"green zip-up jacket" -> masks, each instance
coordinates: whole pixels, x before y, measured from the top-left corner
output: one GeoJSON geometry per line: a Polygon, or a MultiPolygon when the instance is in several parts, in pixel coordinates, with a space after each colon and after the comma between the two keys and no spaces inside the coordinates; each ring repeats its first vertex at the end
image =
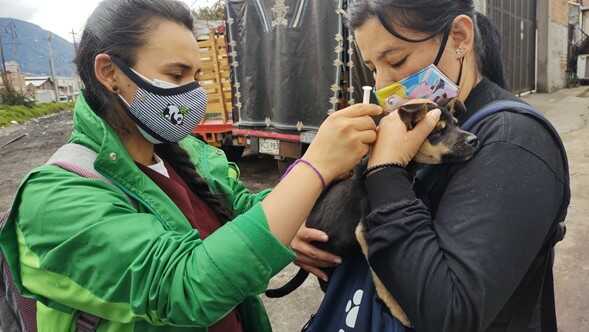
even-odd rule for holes
{"type": "Polygon", "coordinates": [[[16,285],[24,295],[37,300],[37,320],[40,332],[72,331],[75,314],[84,312],[103,318],[98,332],[141,331],[204,331],[238,306],[245,331],[272,331],[267,315],[257,295],[265,290],[270,279],[294,259],[294,254],[277,240],[269,230],[261,202],[268,192],[252,194],[238,180],[238,169],[228,162],[223,152],[191,137],[182,141],[181,145],[189,154],[200,175],[209,183],[212,191],[225,197],[237,217],[203,240],[170,198],[138,168],[113,130],[92,111],[81,96],[74,111],[74,130],[69,142],[83,145],[98,152],[95,169],[113,183],[85,178],[52,165],[44,165],[34,170],[26,177],[18,191],[9,219],[0,234],[0,246],[10,266],[16,285]]]}

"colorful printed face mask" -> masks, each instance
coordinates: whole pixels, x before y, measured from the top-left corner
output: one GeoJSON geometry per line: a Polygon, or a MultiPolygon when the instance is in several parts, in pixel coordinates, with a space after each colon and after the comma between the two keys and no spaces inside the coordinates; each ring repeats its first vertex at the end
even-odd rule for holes
{"type": "Polygon", "coordinates": [[[111,56],[112,60],[137,86],[137,91],[131,104],[118,94],[123,107],[136,124],[143,136],[153,144],[172,143],[177,143],[191,134],[196,126],[205,118],[207,105],[207,93],[196,81],[182,86],[159,80],[151,80],[138,73],[119,58],[111,56]]]}
{"type": "Polygon", "coordinates": [[[375,92],[379,103],[383,108],[391,110],[396,109],[409,100],[421,98],[428,99],[439,105],[444,105],[449,101],[458,96],[458,86],[448,78],[434,65],[430,65],[422,70],[399,82],[396,82],[375,92]]]}
{"type": "MultiPolygon", "coordinates": [[[[409,100],[421,98],[430,100],[442,106],[446,104],[452,99],[457,97],[459,92],[459,87],[443,73],[439,70],[437,66],[442,56],[446,46],[449,34],[449,29],[445,34],[437,56],[433,64],[419,71],[400,81],[378,90],[375,93],[380,106],[388,110],[395,110],[409,100]]],[[[462,65],[460,71],[462,76],[462,65]]]]}

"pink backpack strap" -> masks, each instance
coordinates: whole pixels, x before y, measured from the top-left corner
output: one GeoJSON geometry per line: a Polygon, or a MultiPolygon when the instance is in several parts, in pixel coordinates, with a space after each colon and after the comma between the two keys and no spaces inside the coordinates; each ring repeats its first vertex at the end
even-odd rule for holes
{"type": "MultiPolygon", "coordinates": [[[[54,165],[83,177],[93,179],[101,180],[112,185],[112,182],[97,171],[96,170],[94,164],[97,158],[97,153],[94,151],[80,144],[69,143],[59,148],[47,162],[46,165],[54,165]]],[[[127,197],[128,201],[136,208],[138,208],[137,202],[128,196],[127,197]]]]}
{"type": "Polygon", "coordinates": [[[110,183],[111,182],[95,170],[94,164],[97,158],[97,153],[90,149],[82,145],[70,143],[63,146],[56,151],[46,164],[57,166],[86,178],[103,180],[110,183]]]}

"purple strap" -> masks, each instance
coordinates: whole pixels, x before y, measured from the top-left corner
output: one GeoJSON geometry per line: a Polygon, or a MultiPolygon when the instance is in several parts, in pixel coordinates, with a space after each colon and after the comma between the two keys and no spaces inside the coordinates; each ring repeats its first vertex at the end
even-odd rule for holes
{"type": "Polygon", "coordinates": [[[324,178],[317,168],[314,166],[309,162],[303,159],[297,159],[294,163],[289,166],[291,167],[289,167],[281,178],[281,180],[285,178],[299,163],[302,163],[309,166],[317,175],[320,179],[322,184],[323,191],[326,187],[326,182],[324,178]]]}

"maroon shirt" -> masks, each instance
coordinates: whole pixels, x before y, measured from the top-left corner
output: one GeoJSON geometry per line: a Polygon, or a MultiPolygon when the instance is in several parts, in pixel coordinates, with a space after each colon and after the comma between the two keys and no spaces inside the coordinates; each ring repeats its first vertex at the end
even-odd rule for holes
{"type": "MultiPolygon", "coordinates": [[[[198,196],[193,193],[185,182],[174,170],[165,160],[164,164],[169,174],[170,179],[149,168],[139,164],[137,164],[142,171],[148,176],[162,189],[184,214],[191,224],[193,228],[199,231],[201,239],[205,239],[216,230],[221,227],[221,223],[218,218],[214,213],[198,196]]],[[[210,332],[243,332],[243,328],[239,319],[237,310],[234,310],[207,330],[210,332]]]]}

